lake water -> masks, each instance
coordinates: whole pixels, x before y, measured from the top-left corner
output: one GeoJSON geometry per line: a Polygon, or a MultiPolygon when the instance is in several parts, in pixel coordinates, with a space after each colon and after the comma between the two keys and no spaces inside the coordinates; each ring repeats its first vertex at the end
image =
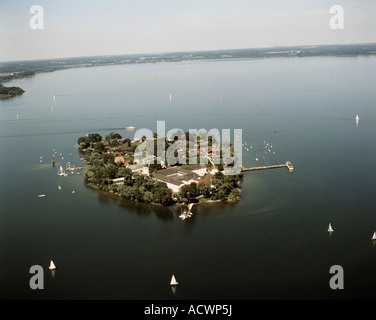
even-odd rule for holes
{"type": "Polygon", "coordinates": [[[316,57],[147,64],[76,69],[43,74],[10,84],[20,86],[27,92],[22,96],[0,102],[1,179],[0,246],[0,298],[7,299],[362,299],[376,299],[376,247],[370,239],[376,228],[376,144],[376,57],[341,58],[333,57],[316,57]],[[245,173],[242,186],[243,196],[237,204],[206,204],[193,207],[193,217],[183,221],[178,218],[178,208],[139,204],[119,199],[86,187],[82,175],[57,177],[58,166],[68,163],[81,165],[76,143],[79,136],[95,132],[105,135],[112,131],[131,138],[134,133],[125,131],[126,126],[156,130],[157,120],[165,120],[167,129],[242,129],[244,142],[253,149],[243,150],[243,166],[281,164],[290,159],[296,170],[292,173],[284,169],[245,173]],[[341,265],[344,270],[344,290],[332,290],[329,286],[331,265],[341,265]],[[44,290],[30,290],[31,265],[44,266],[44,290]],[[173,294],[169,282],[173,273],[179,284],[173,294]],[[53,277],[47,267],[52,258],[58,267],[53,277]],[[54,148],[65,157],[57,156],[55,169],[51,163],[54,148]],[[330,222],[334,231],[330,237],[327,229],[330,222]],[[356,114],[360,117],[359,125],[354,122],[356,114]]]}

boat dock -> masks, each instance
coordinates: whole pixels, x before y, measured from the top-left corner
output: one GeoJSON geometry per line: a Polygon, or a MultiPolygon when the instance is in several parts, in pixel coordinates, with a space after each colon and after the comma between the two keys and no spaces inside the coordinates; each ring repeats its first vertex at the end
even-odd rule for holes
{"type": "Polygon", "coordinates": [[[85,168],[86,167],[68,167],[67,170],[68,171],[81,170],[85,168]]]}
{"type": "Polygon", "coordinates": [[[281,168],[288,168],[289,171],[293,171],[295,169],[290,161],[288,161],[284,164],[277,165],[263,166],[258,167],[244,168],[243,166],[242,171],[242,172],[253,171],[261,170],[265,170],[281,168]]]}

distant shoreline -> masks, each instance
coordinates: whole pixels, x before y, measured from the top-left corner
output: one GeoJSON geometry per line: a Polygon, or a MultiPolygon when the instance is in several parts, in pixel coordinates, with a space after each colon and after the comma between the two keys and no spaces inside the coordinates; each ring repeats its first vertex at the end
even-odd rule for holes
{"type": "Polygon", "coordinates": [[[135,64],[170,62],[184,62],[208,60],[259,59],[297,57],[332,56],[340,57],[363,56],[371,56],[376,55],[376,43],[369,43],[365,44],[354,44],[303,46],[283,46],[263,48],[239,49],[215,50],[206,51],[180,52],[149,54],[133,54],[101,56],[62,58],[38,60],[0,62],[0,83],[7,82],[28,77],[32,77],[39,73],[44,73],[77,68],[135,64]]]}

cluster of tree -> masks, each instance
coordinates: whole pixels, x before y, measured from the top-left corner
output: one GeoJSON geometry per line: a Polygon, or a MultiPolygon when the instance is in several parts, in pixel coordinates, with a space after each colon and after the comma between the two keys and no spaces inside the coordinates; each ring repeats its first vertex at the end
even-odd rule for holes
{"type": "MultiPolygon", "coordinates": [[[[162,182],[156,181],[147,176],[141,175],[134,177],[132,171],[126,167],[119,166],[114,163],[114,155],[111,153],[101,153],[104,149],[103,143],[100,135],[96,134],[92,134],[78,139],[80,146],[84,144],[89,146],[93,143],[94,147],[85,150],[85,158],[89,162],[83,172],[87,180],[95,184],[100,188],[106,191],[111,191],[125,198],[136,201],[149,203],[151,202],[166,205],[170,205],[174,203],[173,194],[166,184],[162,182]],[[119,184],[113,183],[114,178],[124,178],[124,184],[119,184]]],[[[155,165],[155,169],[161,166],[155,165]]],[[[113,138],[118,140],[118,137],[113,138]]]]}
{"type": "Polygon", "coordinates": [[[13,86],[11,87],[7,87],[0,84],[0,99],[4,99],[13,97],[19,95],[23,94],[25,91],[22,89],[18,87],[13,86]]]}
{"type": "Polygon", "coordinates": [[[122,139],[122,136],[120,134],[112,132],[111,132],[105,136],[105,140],[108,141],[110,141],[116,139],[122,139]]]}
{"type": "Polygon", "coordinates": [[[78,142],[79,148],[81,150],[86,149],[92,145],[93,143],[93,145],[97,143],[102,141],[102,136],[98,133],[93,133],[88,135],[80,137],[77,142],[78,142]]]}
{"type": "Polygon", "coordinates": [[[214,176],[211,182],[212,186],[206,183],[201,183],[197,184],[193,182],[191,184],[182,186],[178,194],[178,200],[181,202],[188,203],[193,201],[201,196],[213,200],[220,200],[224,201],[229,200],[238,200],[241,196],[241,192],[238,186],[244,174],[234,175],[225,175],[221,172],[217,172],[214,176]]]}
{"type": "Polygon", "coordinates": [[[112,185],[111,190],[114,192],[120,194],[124,198],[141,202],[150,203],[157,203],[165,205],[170,205],[176,203],[171,190],[167,187],[166,183],[154,180],[148,176],[142,175],[138,175],[133,181],[126,178],[124,184],[116,185],[112,185]]]}
{"type": "Polygon", "coordinates": [[[216,172],[212,180],[212,184],[216,190],[212,194],[211,198],[214,200],[236,200],[240,199],[241,193],[240,189],[238,187],[240,181],[243,177],[243,173],[236,175],[225,175],[221,172],[216,172]]]}

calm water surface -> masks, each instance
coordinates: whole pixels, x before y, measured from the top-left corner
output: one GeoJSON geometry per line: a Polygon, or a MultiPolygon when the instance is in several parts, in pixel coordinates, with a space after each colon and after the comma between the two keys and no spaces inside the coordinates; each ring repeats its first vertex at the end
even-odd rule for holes
{"type": "Polygon", "coordinates": [[[0,246],[0,298],[5,299],[340,299],[376,299],[376,247],[370,239],[376,228],[376,144],[376,58],[328,58],[327,57],[233,61],[210,61],[119,66],[70,70],[37,75],[33,78],[11,82],[27,91],[23,96],[0,102],[1,179],[0,246]],[[242,185],[243,199],[235,204],[209,204],[193,207],[193,218],[183,221],[178,218],[178,209],[133,203],[85,187],[82,175],[57,177],[58,166],[68,163],[81,165],[76,143],[78,137],[91,132],[108,133],[115,130],[125,137],[133,137],[123,129],[130,125],[155,131],[157,120],[166,120],[166,129],[243,129],[243,142],[253,146],[249,151],[243,150],[243,166],[292,162],[296,170],[292,174],[284,169],[246,173],[242,185]],[[31,265],[42,265],[45,270],[45,289],[32,291],[29,287],[31,265]],[[341,265],[344,269],[344,290],[330,290],[331,265],[341,265]],[[175,274],[179,284],[174,295],[169,285],[171,274],[175,274]],[[53,277],[47,267],[52,258],[58,268],[53,277]],[[64,155],[57,158],[55,169],[51,164],[53,149],[64,155]],[[331,238],[326,230],[330,221],[334,229],[331,238]],[[267,143],[273,146],[274,154],[263,147],[267,143]],[[354,122],[356,114],[360,117],[359,125],[354,122]]]}

